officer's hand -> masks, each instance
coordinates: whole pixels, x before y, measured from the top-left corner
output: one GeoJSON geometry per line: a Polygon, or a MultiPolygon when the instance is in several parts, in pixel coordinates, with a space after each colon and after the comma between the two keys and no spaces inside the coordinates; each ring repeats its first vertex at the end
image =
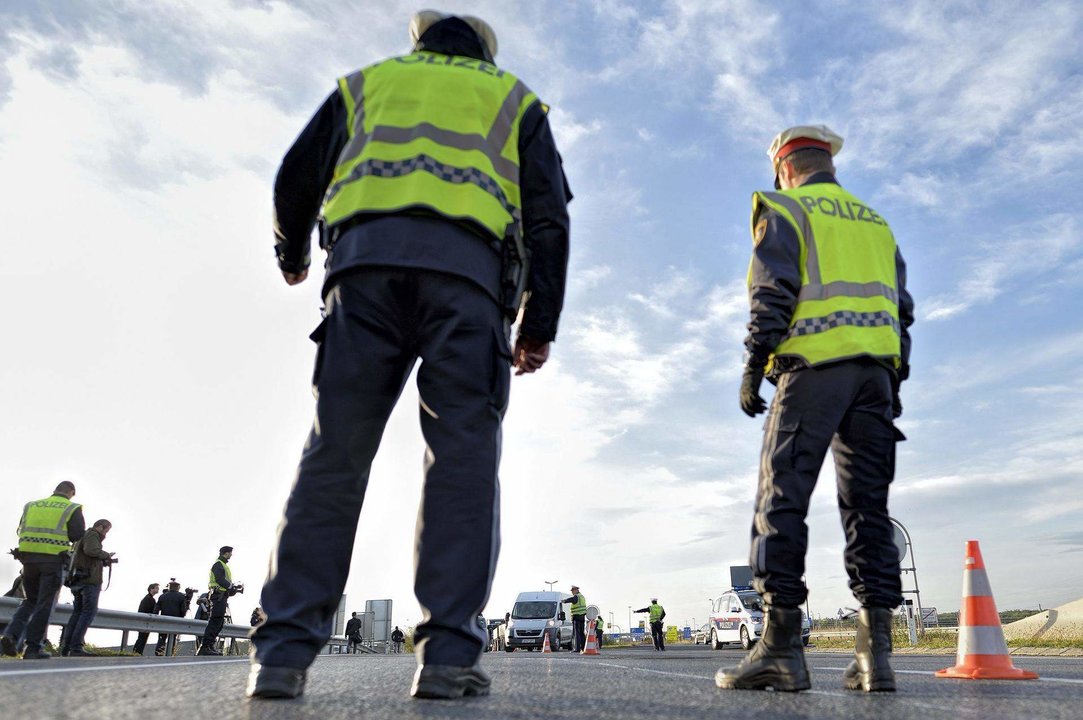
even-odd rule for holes
{"type": "Polygon", "coordinates": [[[899,383],[893,383],[892,414],[893,419],[899,418],[903,412],[903,408],[900,397],[899,390],[900,390],[899,383]]]}
{"type": "Polygon", "coordinates": [[[513,364],[516,369],[516,375],[532,373],[541,368],[547,360],[549,355],[549,342],[542,342],[520,335],[517,339],[513,355],[513,364]]]}
{"type": "Polygon", "coordinates": [[[747,366],[744,371],[740,388],[739,399],[741,410],[750,417],[754,417],[768,409],[765,401],[758,392],[764,376],[763,368],[747,366]]]}
{"type": "Polygon", "coordinates": [[[307,278],[308,272],[307,268],[298,273],[293,273],[285,271],[282,271],[283,276],[288,285],[293,286],[302,282],[307,278]]]}

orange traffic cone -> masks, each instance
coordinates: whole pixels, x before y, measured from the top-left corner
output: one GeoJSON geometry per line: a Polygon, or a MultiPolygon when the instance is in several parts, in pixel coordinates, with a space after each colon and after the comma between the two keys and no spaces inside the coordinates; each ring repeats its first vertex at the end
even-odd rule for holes
{"type": "Polygon", "coordinates": [[[548,631],[543,631],[544,637],[543,646],[541,652],[544,653],[553,653],[550,643],[548,631]]]}
{"type": "Polygon", "coordinates": [[[987,576],[978,541],[967,541],[964,569],[963,596],[959,619],[957,661],[954,667],[936,671],[934,676],[942,678],[973,679],[1038,679],[1036,673],[1015,668],[1010,658],[987,576]]]}
{"type": "Polygon", "coordinates": [[[600,655],[595,628],[595,623],[593,620],[589,625],[585,647],[581,654],[586,655],[600,655]]]}

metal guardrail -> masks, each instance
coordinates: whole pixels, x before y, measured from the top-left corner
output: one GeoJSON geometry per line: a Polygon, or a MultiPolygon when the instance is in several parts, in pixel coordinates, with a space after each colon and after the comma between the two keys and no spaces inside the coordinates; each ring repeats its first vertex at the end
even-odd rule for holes
{"type": "MultiPolygon", "coordinates": [[[[208,621],[100,608],[90,627],[105,630],[118,630],[123,632],[122,648],[127,646],[127,632],[154,633],[166,635],[188,635],[203,636],[208,621]]],[[[18,598],[0,597],[0,623],[9,623],[22,600],[18,598]]],[[[247,639],[251,630],[250,626],[234,624],[225,624],[219,634],[219,638],[236,639],[247,639]]],[[[57,604],[50,618],[50,625],[61,626],[66,625],[71,616],[72,604],[57,604]]],[[[330,638],[326,646],[329,652],[331,647],[344,646],[348,643],[344,638],[330,638]]],[[[168,639],[167,655],[171,654],[173,637],[168,639]]]]}

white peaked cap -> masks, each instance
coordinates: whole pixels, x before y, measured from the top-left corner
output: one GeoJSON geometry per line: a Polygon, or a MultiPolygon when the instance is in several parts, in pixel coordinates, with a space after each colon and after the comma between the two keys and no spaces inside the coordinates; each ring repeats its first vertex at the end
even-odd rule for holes
{"type": "Polygon", "coordinates": [[[409,25],[410,42],[415,45],[423,34],[435,23],[451,17],[457,17],[471,27],[478,35],[487,47],[491,56],[495,58],[497,54],[497,40],[494,30],[487,22],[474,16],[460,15],[432,10],[421,10],[414,14],[409,25]]]}
{"type": "Polygon", "coordinates": [[[767,152],[772,161],[776,162],[798,149],[815,148],[826,150],[833,156],[837,155],[843,144],[843,138],[825,125],[811,125],[807,126],[797,126],[786,129],[777,135],[772,142],[767,152]]]}

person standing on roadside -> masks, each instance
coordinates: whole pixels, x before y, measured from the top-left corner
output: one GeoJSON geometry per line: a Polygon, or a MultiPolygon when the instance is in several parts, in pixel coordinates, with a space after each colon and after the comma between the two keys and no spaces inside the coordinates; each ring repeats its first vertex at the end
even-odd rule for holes
{"type": "Polygon", "coordinates": [[[634,611],[637,613],[648,613],[652,640],[656,651],[665,651],[665,634],[663,621],[666,615],[664,608],[658,602],[657,598],[652,598],[650,603],[647,607],[634,611]]]}
{"type": "MultiPolygon", "coordinates": [[[[587,610],[587,601],[577,585],[570,586],[571,596],[563,600],[562,604],[571,604],[570,610],[573,628],[573,652],[579,652],[585,649],[586,642],[585,625],[587,610]]],[[[559,634],[556,645],[559,647],[559,634]]]]}
{"type": "Polygon", "coordinates": [[[356,651],[357,646],[362,642],[361,632],[362,621],[357,616],[357,612],[351,614],[351,618],[346,624],[345,631],[345,635],[347,639],[347,652],[351,654],[356,651]]]}
{"type": "Polygon", "coordinates": [[[72,613],[66,627],[60,650],[62,656],[93,656],[84,646],[85,635],[96,615],[103,582],[103,567],[111,562],[116,553],[104,551],[102,544],[112,526],[108,520],[100,519],[89,529],[74,547],[68,584],[74,596],[72,613]]]}
{"type": "Polygon", "coordinates": [[[209,598],[210,609],[208,623],[197,654],[201,656],[216,656],[222,654],[217,648],[218,635],[224,626],[229,597],[243,591],[243,585],[232,582],[232,575],[228,563],[233,553],[233,546],[222,546],[220,550],[218,559],[213,563],[210,571],[209,584],[210,593],[209,598]]]}
{"type": "MultiPolygon", "coordinates": [[[[185,617],[190,607],[191,599],[194,594],[194,588],[186,593],[181,592],[179,582],[171,580],[166,590],[157,601],[156,609],[159,614],[165,617],[174,617],[181,618],[185,617]]],[[[165,656],[168,646],[168,641],[171,635],[173,640],[172,653],[176,655],[178,634],[159,633],[155,649],[155,656],[165,656]]]]}
{"type": "Polygon", "coordinates": [[[81,505],[74,503],[75,485],[69,481],[59,483],[51,496],[25,504],[18,528],[18,558],[22,565],[23,588],[25,596],[0,638],[0,652],[8,656],[16,656],[20,640],[25,640],[23,659],[48,659],[52,655],[42,649],[50,619],[70,556],[71,544],[79,541],[85,533],[85,523],[81,505]]]}
{"type": "Polygon", "coordinates": [[[414,634],[419,665],[410,690],[412,697],[449,699],[490,693],[491,680],[479,665],[486,637],[475,618],[488,599],[499,550],[499,479],[502,422],[509,400],[511,365],[521,374],[535,372],[546,363],[563,304],[569,241],[568,190],[544,105],[522,81],[495,63],[496,33],[478,18],[422,10],[410,20],[411,50],[340,78],[336,88],[286,154],[276,178],[274,196],[277,264],[287,285],[302,283],[308,275],[312,229],[321,218],[321,246],[329,252],[322,294],[325,318],[311,336],[318,344],[314,375],[316,416],[286,508],[261,602],[269,619],[252,634],[254,651],[247,696],[290,699],[302,694],[307,670],[328,638],[334,611],[346,583],[359,515],[385,425],[416,363],[421,428],[427,444],[423,498],[417,529],[415,592],[424,614],[414,634]],[[513,350],[509,328],[522,313],[513,350]]]}
{"type": "MultiPolygon", "coordinates": [[[[157,583],[153,583],[147,586],[147,593],[140,601],[137,612],[147,614],[156,614],[157,610],[157,602],[156,597],[160,590],[160,585],[157,583]]],[[[133,647],[133,652],[137,655],[143,655],[147,641],[149,637],[150,632],[139,632],[133,647]]]]}
{"type": "Polygon", "coordinates": [[[900,566],[888,510],[888,495],[895,471],[896,443],[905,439],[893,423],[901,415],[900,384],[908,378],[914,303],[906,288],[906,267],[889,225],[876,211],[840,186],[833,161],[844,140],[824,125],[790,127],[777,135],[769,148],[777,192],[754,192],[751,225],[753,246],[748,278],[750,309],[744,373],[739,392],[739,407],[751,418],[768,408],[758,391],[765,376],[777,385],[764,428],[750,555],[754,586],[766,603],[764,635],[738,666],[720,669],[714,678],[719,688],[800,691],[812,687],[801,640],[803,606],[809,593],[804,581],[810,500],[829,448],[834,456],[838,504],[846,539],[844,560],[851,590],[860,602],[854,660],[844,673],[844,687],[857,691],[895,691],[895,677],[890,665],[892,610],[902,602],[900,566]]]}

